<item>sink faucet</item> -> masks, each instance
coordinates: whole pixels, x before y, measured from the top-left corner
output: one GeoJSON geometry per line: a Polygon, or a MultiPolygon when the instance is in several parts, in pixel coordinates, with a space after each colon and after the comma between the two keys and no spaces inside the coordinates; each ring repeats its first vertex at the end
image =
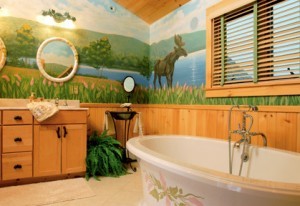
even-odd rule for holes
{"type": "Polygon", "coordinates": [[[55,101],[55,105],[58,106],[59,104],[59,98],[56,98],[55,101]]]}

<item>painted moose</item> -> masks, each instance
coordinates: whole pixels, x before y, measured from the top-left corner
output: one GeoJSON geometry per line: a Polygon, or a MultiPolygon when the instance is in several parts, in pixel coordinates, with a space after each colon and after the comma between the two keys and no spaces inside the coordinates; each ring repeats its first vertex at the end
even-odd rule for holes
{"type": "Polygon", "coordinates": [[[185,49],[181,48],[186,44],[182,41],[182,37],[180,35],[176,35],[174,36],[174,40],[175,44],[179,47],[174,46],[174,51],[170,52],[163,60],[158,60],[155,65],[154,68],[154,81],[153,79],[154,88],[156,88],[156,78],[158,77],[159,84],[162,89],[161,80],[161,76],[165,76],[167,80],[167,85],[170,89],[172,87],[174,68],[175,62],[180,58],[178,57],[185,56],[185,57],[188,55],[185,49]]]}

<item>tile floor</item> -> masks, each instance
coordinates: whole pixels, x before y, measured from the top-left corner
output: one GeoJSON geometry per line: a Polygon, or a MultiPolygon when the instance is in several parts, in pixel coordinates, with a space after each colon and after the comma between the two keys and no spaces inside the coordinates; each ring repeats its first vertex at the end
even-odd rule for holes
{"type": "Polygon", "coordinates": [[[140,170],[138,167],[135,173],[130,170],[128,171],[133,174],[128,174],[117,178],[105,177],[100,177],[101,181],[98,181],[92,178],[88,181],[88,184],[95,194],[95,196],[88,198],[81,199],[70,201],[52,204],[47,206],[136,206],[140,205],[143,193],[142,190],[142,182],[140,170]]]}

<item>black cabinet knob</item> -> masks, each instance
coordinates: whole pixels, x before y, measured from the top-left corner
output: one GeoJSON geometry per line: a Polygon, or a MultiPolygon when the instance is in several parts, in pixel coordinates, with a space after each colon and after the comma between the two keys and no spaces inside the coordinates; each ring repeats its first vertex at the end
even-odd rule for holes
{"type": "Polygon", "coordinates": [[[19,121],[22,120],[22,116],[15,116],[14,119],[15,120],[19,121]]]}
{"type": "Polygon", "coordinates": [[[18,169],[22,169],[22,165],[18,164],[16,164],[15,166],[14,164],[14,169],[17,170],[18,169]]]}
{"type": "Polygon", "coordinates": [[[22,142],[22,138],[20,137],[15,137],[14,141],[17,142],[22,142]]]}

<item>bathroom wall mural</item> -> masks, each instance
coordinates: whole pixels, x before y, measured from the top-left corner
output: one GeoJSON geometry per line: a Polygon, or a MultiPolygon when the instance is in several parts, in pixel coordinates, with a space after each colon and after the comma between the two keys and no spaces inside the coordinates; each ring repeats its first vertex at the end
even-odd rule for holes
{"type": "MultiPolygon", "coordinates": [[[[121,82],[128,74],[139,74],[143,76],[148,74],[149,38],[149,26],[144,22],[110,0],[73,1],[57,0],[44,1],[38,0],[27,2],[17,0],[15,1],[0,1],[0,36],[7,46],[7,62],[0,74],[0,98],[27,98],[33,91],[38,97],[53,98],[80,99],[81,102],[124,102],[128,96],[123,92],[121,82]],[[57,37],[66,39],[74,45],[79,55],[79,64],[76,76],[69,81],[61,83],[52,82],[42,76],[37,67],[36,54],[41,43],[47,39],[57,37]]],[[[55,65],[64,65],[63,54],[56,60],[55,65]]],[[[147,78],[140,80],[140,84],[147,85],[143,81],[147,78]]]]}
{"type": "Polygon", "coordinates": [[[164,18],[156,22],[150,26],[150,67],[152,72],[149,81],[149,86],[148,91],[150,103],[183,104],[234,104],[276,105],[300,105],[300,96],[284,96],[262,97],[209,98],[205,98],[206,69],[205,71],[206,63],[206,9],[221,0],[192,0],[164,18]],[[173,48],[175,45],[173,39],[176,34],[180,35],[185,43],[184,47],[188,55],[185,57],[181,57],[176,61],[172,75],[173,81],[172,87],[168,87],[168,82],[166,77],[162,75],[162,88],[155,86],[155,67],[159,61],[163,60],[169,52],[174,50],[173,48]]]}
{"type": "Polygon", "coordinates": [[[122,88],[121,81],[128,75],[133,76],[138,85],[131,99],[133,103],[182,104],[249,104],[247,103],[270,105],[295,105],[300,104],[300,96],[245,98],[205,98],[205,9],[220,0],[192,0],[165,17],[150,26],[111,0],[91,0],[77,1],[55,0],[10,1],[0,0],[0,36],[5,44],[7,51],[7,61],[0,73],[0,98],[26,98],[34,91],[38,97],[53,98],[78,99],[82,102],[119,103],[125,102],[127,97],[122,88]],[[39,72],[36,63],[36,53],[41,43],[51,37],[60,37],[66,39],[74,44],[79,55],[79,64],[76,76],[69,81],[62,83],[55,83],[47,80],[39,72]],[[57,21],[50,16],[56,16],[57,21]],[[158,82],[161,78],[161,86],[158,82]],[[174,55],[181,50],[180,54],[174,55]]]}

